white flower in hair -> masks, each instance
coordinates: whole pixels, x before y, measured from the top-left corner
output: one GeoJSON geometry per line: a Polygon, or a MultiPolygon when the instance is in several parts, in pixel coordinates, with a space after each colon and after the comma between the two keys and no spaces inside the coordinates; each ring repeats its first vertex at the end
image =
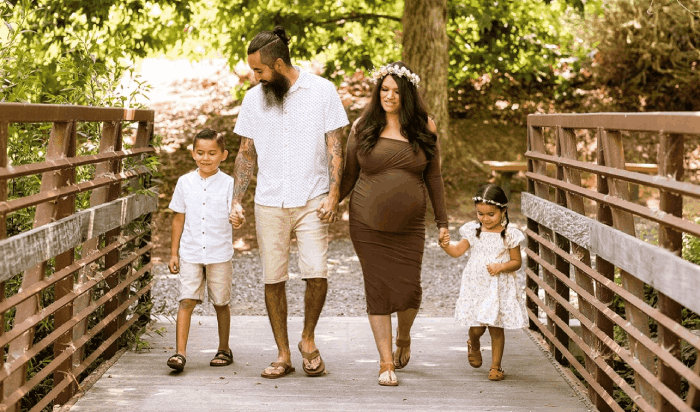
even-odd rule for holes
{"type": "Polygon", "coordinates": [[[381,79],[390,74],[405,78],[417,87],[420,81],[420,77],[405,67],[401,67],[397,65],[390,65],[392,64],[383,66],[378,69],[373,69],[371,72],[371,79],[373,83],[377,83],[381,79]]]}

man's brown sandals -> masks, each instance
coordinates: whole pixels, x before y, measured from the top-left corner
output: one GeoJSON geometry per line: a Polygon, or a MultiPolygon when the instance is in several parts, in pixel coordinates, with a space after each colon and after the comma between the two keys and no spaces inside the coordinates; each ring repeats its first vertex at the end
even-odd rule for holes
{"type": "Polygon", "coordinates": [[[301,353],[303,358],[309,362],[314,359],[319,358],[319,365],[314,369],[307,368],[306,364],[302,363],[303,370],[310,376],[314,377],[323,375],[325,372],[325,364],[323,360],[320,355],[320,353],[317,349],[312,352],[304,352],[302,349],[302,343],[299,341],[298,348],[301,353]]]}
{"type": "Polygon", "coordinates": [[[295,368],[291,366],[291,364],[284,362],[273,362],[269,365],[275,369],[282,368],[282,371],[279,373],[266,373],[264,370],[261,374],[261,377],[268,379],[275,379],[283,377],[295,371],[295,368]]]}

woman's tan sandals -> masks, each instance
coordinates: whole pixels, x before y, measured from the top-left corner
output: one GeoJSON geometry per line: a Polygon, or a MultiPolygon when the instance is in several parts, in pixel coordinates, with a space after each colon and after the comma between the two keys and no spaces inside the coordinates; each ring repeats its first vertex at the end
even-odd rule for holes
{"type": "Polygon", "coordinates": [[[492,366],[490,369],[489,376],[488,374],[488,379],[494,381],[499,381],[504,379],[504,371],[501,367],[492,366]]]}
{"type": "Polygon", "coordinates": [[[396,341],[396,345],[397,349],[393,354],[394,365],[395,369],[401,369],[407,366],[409,362],[410,358],[410,349],[411,341],[410,336],[408,340],[399,339],[397,335],[396,341]],[[408,352],[408,356],[405,357],[405,361],[402,360],[404,357],[405,352],[408,352]]]}
{"type": "Polygon", "coordinates": [[[473,368],[478,368],[482,366],[482,357],[480,349],[474,349],[472,345],[470,340],[467,341],[468,345],[468,359],[470,366],[475,367],[473,368]]]}
{"type": "Polygon", "coordinates": [[[395,372],[395,368],[393,362],[380,362],[380,369],[379,373],[378,384],[382,386],[398,386],[398,381],[395,372]]]}

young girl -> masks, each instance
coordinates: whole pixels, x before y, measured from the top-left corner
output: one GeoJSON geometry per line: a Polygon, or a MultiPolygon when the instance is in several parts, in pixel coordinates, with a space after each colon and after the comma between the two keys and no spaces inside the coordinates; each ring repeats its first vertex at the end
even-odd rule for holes
{"type": "Polygon", "coordinates": [[[522,295],[517,285],[515,273],[522,265],[519,243],[525,238],[522,232],[515,228],[508,228],[508,200],[503,190],[498,185],[488,184],[478,189],[474,199],[478,222],[468,222],[460,228],[461,241],[455,243],[443,242],[440,246],[451,256],[457,258],[471,248],[471,255],[463,272],[460,295],[456,303],[455,316],[460,324],[469,326],[468,355],[469,364],[476,369],[482,365],[480,346],[480,338],[488,328],[492,343],[492,361],[488,379],[496,381],[504,379],[504,372],[501,365],[505,342],[504,328],[513,329],[527,327],[527,315],[522,295]]]}

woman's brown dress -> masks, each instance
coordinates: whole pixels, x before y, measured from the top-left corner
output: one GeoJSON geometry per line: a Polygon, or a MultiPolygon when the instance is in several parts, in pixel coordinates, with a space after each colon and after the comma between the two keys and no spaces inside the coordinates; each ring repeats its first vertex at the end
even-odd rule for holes
{"type": "Polygon", "coordinates": [[[368,154],[358,152],[353,132],[347,142],[346,163],[341,185],[341,200],[351,191],[349,218],[350,235],[363,272],[368,315],[384,315],[412,308],[419,309],[422,297],[421,270],[425,239],[426,191],[431,200],[438,227],[447,227],[447,217],[444,200],[444,188],[440,167],[439,144],[430,162],[421,148],[416,153],[409,142],[380,137],[374,148],[368,154]]]}

